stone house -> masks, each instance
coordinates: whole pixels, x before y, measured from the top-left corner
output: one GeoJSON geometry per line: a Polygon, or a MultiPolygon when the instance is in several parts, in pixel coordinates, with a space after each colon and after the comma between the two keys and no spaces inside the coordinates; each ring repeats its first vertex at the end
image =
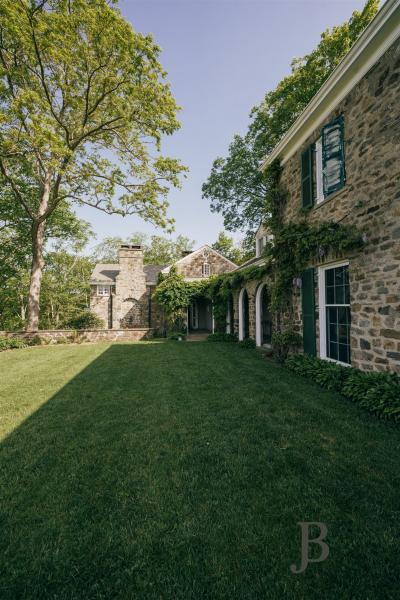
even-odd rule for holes
{"type": "MultiPolygon", "coordinates": [[[[159,273],[168,274],[173,265],[144,265],[142,246],[125,244],[118,249],[118,264],[97,264],[91,276],[90,309],[103,320],[106,328],[119,330],[130,329],[148,329],[149,335],[155,330],[164,330],[164,314],[153,298],[153,292],[158,281],[159,273]]],[[[231,271],[238,266],[209,246],[205,245],[193,252],[187,251],[174,265],[178,273],[182,274],[187,281],[199,280],[231,271]]],[[[188,308],[188,320],[189,330],[213,331],[213,317],[211,301],[204,299],[200,299],[193,302],[188,308]]]]}
{"type": "MultiPolygon", "coordinates": [[[[293,295],[295,325],[303,334],[304,352],[370,371],[394,370],[400,373],[400,0],[388,0],[263,164],[263,170],[278,158],[282,166],[281,183],[287,195],[283,217],[284,223],[305,221],[311,224],[330,222],[348,224],[361,233],[365,243],[362,249],[340,256],[322,256],[312,264],[294,284],[293,295]]],[[[233,319],[228,318],[227,330],[234,328],[240,338],[248,336],[255,338],[258,345],[269,342],[273,319],[268,310],[268,281],[266,277],[262,282],[249,281],[233,298],[233,319]]],[[[268,233],[261,226],[256,236],[256,256],[250,263],[261,264],[260,250],[268,233]]]]}

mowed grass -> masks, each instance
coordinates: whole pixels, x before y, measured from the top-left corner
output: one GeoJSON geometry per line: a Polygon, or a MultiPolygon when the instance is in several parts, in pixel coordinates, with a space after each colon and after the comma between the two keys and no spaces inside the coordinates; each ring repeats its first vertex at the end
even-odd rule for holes
{"type": "Polygon", "coordinates": [[[0,599],[10,599],[230,599],[370,599],[399,597],[400,472],[400,430],[379,421],[340,397],[309,384],[252,351],[225,344],[155,342],[151,343],[43,347],[7,352],[0,355],[1,398],[0,415],[0,599]],[[317,521],[327,524],[330,555],[324,563],[312,563],[303,574],[293,575],[289,565],[300,562],[300,522],[317,521]]]}

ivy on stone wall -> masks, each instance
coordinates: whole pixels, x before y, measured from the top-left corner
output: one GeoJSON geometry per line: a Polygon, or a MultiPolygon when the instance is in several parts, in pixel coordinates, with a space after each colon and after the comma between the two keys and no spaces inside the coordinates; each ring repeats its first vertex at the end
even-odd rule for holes
{"type": "Polygon", "coordinates": [[[308,265],[322,262],[326,258],[332,259],[341,256],[349,251],[361,248],[363,244],[362,236],[354,227],[332,222],[325,222],[317,224],[309,224],[304,216],[302,221],[284,223],[284,212],[287,196],[281,185],[280,178],[282,170],[279,161],[273,161],[265,175],[268,185],[267,201],[268,213],[266,224],[273,236],[273,241],[266,246],[263,253],[265,264],[261,266],[250,266],[237,271],[212,277],[198,282],[188,282],[173,269],[158,285],[155,292],[156,299],[163,307],[171,320],[185,319],[187,305],[196,298],[205,297],[213,301],[214,318],[217,331],[225,331],[227,300],[232,292],[245,286],[248,281],[259,281],[267,275],[271,309],[277,314],[279,323],[281,313],[290,313],[293,285],[293,280],[300,277],[308,265]]]}

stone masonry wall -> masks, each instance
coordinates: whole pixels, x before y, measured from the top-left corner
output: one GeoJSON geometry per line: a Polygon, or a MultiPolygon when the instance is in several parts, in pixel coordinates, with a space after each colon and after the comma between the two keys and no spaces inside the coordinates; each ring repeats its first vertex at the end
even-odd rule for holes
{"type": "Polygon", "coordinates": [[[146,279],[143,267],[143,252],[141,248],[128,248],[120,247],[118,254],[118,259],[120,270],[115,283],[116,294],[113,298],[112,310],[113,314],[112,320],[113,328],[120,329],[127,328],[144,327],[148,326],[148,315],[149,293],[146,283],[146,279]]]}
{"type": "Polygon", "coordinates": [[[136,329],[121,329],[77,330],[40,330],[36,332],[0,332],[0,336],[11,337],[16,337],[22,339],[29,340],[36,336],[40,337],[47,343],[57,343],[57,340],[63,340],[67,339],[79,342],[83,341],[88,342],[111,341],[136,341],[150,339],[155,331],[151,328],[138,328],[136,329]]]}
{"type": "Polygon", "coordinates": [[[202,278],[202,267],[203,263],[208,262],[211,269],[211,275],[215,275],[225,273],[232,271],[235,267],[233,264],[218,253],[213,251],[210,249],[206,249],[205,254],[200,252],[194,256],[188,256],[187,260],[177,264],[177,272],[188,278],[202,278]]]}
{"type": "MultiPolygon", "coordinates": [[[[392,370],[400,372],[400,111],[399,107],[400,89],[400,41],[397,41],[329,116],[326,122],[343,113],[344,118],[346,186],[309,211],[306,218],[311,224],[332,221],[354,225],[366,238],[366,245],[361,251],[343,257],[325,257],[325,264],[331,260],[349,259],[352,325],[351,330],[351,346],[352,364],[364,370],[392,370]]],[[[285,165],[282,174],[282,182],[288,193],[285,221],[298,221],[304,218],[301,208],[301,155],[307,145],[315,141],[320,135],[322,124],[285,165]]],[[[295,306],[298,323],[301,330],[301,295],[297,295],[295,306]]]]}

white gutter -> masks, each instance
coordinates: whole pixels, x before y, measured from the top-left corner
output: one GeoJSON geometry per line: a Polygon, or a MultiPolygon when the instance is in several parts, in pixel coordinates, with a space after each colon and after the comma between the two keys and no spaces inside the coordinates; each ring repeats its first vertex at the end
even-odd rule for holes
{"type": "Polygon", "coordinates": [[[351,90],[366,74],[386,51],[400,36],[400,0],[387,0],[347,54],[338,65],[297,119],[260,166],[260,170],[264,170],[272,162],[279,157],[283,165],[294,154],[303,143],[347,95],[351,90]]]}

